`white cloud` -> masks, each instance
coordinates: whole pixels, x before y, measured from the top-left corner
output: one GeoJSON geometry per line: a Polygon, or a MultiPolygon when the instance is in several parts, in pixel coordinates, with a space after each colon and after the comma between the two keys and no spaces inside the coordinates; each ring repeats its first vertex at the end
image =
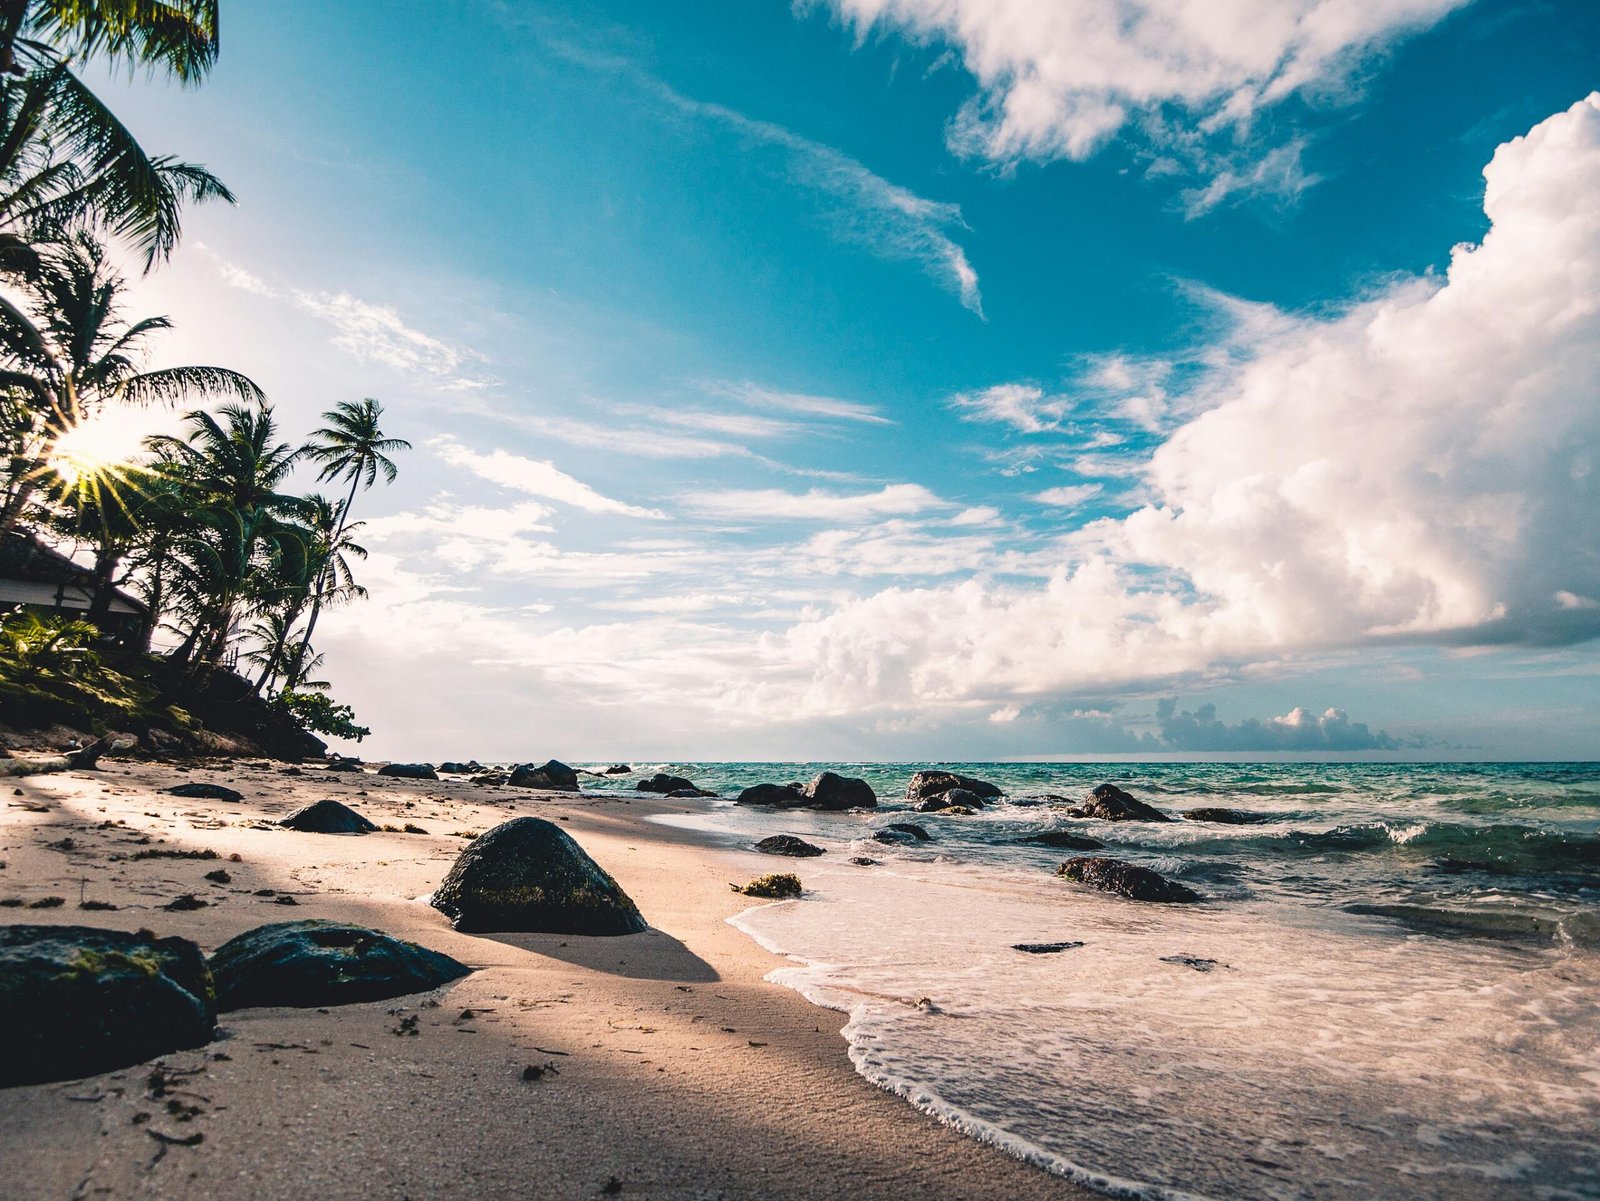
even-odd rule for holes
{"type": "Polygon", "coordinates": [[[1033,499],[1041,504],[1067,508],[1078,508],[1102,492],[1103,485],[1095,483],[1090,484],[1059,486],[1034,494],[1033,499]]]}
{"type": "Polygon", "coordinates": [[[747,381],[712,385],[711,391],[751,406],[826,418],[876,424],[894,424],[890,419],[883,416],[870,406],[833,397],[790,392],[765,388],[747,381]]]}
{"type": "Polygon", "coordinates": [[[440,458],[448,464],[468,470],[481,478],[504,487],[563,503],[589,512],[652,519],[665,519],[667,515],[659,510],[644,508],[604,496],[588,485],[557,469],[551,462],[533,460],[497,449],[486,454],[473,451],[446,437],[439,437],[431,443],[440,458]]]}
{"type": "Polygon", "coordinates": [[[841,494],[814,489],[798,494],[775,489],[710,491],[683,496],[681,502],[685,508],[705,515],[738,520],[783,520],[852,521],[867,520],[886,515],[908,515],[949,505],[920,484],[886,485],[875,493],[841,494]]]}
{"type": "Polygon", "coordinates": [[[1293,191],[1307,183],[1294,142],[1252,162],[1236,153],[1262,112],[1291,96],[1320,99],[1341,93],[1360,69],[1400,38],[1432,25],[1467,0],[1007,0],[803,0],[801,8],[829,7],[863,36],[874,30],[895,30],[917,41],[953,46],[979,90],[951,122],[950,141],[955,150],[1003,165],[1059,159],[1084,160],[1132,123],[1166,156],[1165,170],[1204,170],[1214,183],[1186,199],[1191,210],[1207,208],[1244,187],[1293,191]]]}
{"type": "Polygon", "coordinates": [[[1048,395],[1036,384],[1008,383],[954,395],[950,401],[951,407],[962,412],[964,420],[988,422],[1008,425],[1022,433],[1041,433],[1059,429],[1063,418],[1072,407],[1069,398],[1048,395]]]}
{"type": "Polygon", "coordinates": [[[952,586],[885,590],[766,640],[773,689],[787,688],[815,712],[1027,695],[1172,677],[1325,648],[1407,640],[1453,645],[1560,643],[1600,635],[1600,612],[1573,600],[1600,593],[1600,289],[1600,92],[1499,148],[1485,172],[1489,230],[1481,245],[1456,247],[1446,276],[1405,281],[1332,317],[1261,321],[1244,362],[1228,356],[1200,379],[1186,403],[1205,409],[1160,445],[1144,474],[1153,501],[1124,519],[1097,521],[1081,531],[1045,588],[996,587],[974,578],[952,586]]]}

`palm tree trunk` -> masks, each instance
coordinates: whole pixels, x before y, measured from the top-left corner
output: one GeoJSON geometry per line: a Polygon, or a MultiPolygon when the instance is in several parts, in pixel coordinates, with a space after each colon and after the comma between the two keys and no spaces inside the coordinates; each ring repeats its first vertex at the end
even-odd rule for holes
{"type": "Polygon", "coordinates": [[[334,565],[333,548],[338,546],[356,496],[360,481],[359,471],[353,476],[351,488],[339,510],[334,530],[329,540],[329,551],[328,560],[319,571],[306,630],[285,677],[290,687],[300,683],[300,674],[311,644],[311,638],[318,620],[329,577],[334,565]]]}

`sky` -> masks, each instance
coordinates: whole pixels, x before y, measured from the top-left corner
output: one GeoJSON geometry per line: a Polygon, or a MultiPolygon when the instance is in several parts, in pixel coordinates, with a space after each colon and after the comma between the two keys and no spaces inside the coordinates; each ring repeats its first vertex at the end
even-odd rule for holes
{"type": "Polygon", "coordinates": [[[335,402],[373,395],[386,405],[388,432],[411,440],[397,483],[357,498],[369,599],[325,617],[316,638],[335,694],[375,730],[361,752],[394,758],[871,760],[1324,755],[1378,758],[1597,758],[1600,741],[1600,6],[1579,0],[716,0],[688,6],[641,0],[282,0],[224,3],[220,64],[199,90],[134,77],[97,80],[148,148],[207,164],[240,200],[191,210],[175,259],[138,283],[130,310],[174,318],[159,361],[223,363],[255,377],[297,439],[335,402]]]}

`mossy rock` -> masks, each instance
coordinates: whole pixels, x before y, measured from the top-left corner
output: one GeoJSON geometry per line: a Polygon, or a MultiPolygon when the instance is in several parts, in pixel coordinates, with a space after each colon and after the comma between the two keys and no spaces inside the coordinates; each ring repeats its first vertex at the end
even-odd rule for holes
{"type": "Polygon", "coordinates": [[[203,1046],[214,1038],[215,1024],[213,981],[198,946],[189,940],[79,926],[0,926],[0,1087],[72,1079],[130,1066],[169,1052],[203,1046]]]}
{"type": "Polygon", "coordinates": [[[802,895],[803,887],[798,877],[791,873],[776,873],[759,877],[742,886],[730,884],[730,888],[737,893],[751,897],[766,899],[793,899],[802,895]]]}
{"type": "Polygon", "coordinates": [[[210,960],[219,1011],[268,1006],[319,1007],[380,1000],[428,990],[466,975],[472,970],[450,957],[363,926],[323,920],[274,923],[246,932],[224,943],[210,960]]]}
{"type": "Polygon", "coordinates": [[[1076,857],[1066,861],[1057,870],[1056,874],[1096,889],[1138,901],[1162,903],[1193,903],[1202,900],[1200,895],[1183,884],[1170,880],[1149,869],[1107,857],[1076,857]]]}
{"type": "Polygon", "coordinates": [[[431,899],[432,905],[450,917],[455,928],[465,932],[541,932],[596,935],[621,935],[641,932],[648,927],[634,903],[607,873],[594,862],[572,838],[552,822],[531,816],[508,821],[478,837],[462,852],[431,899]]]}

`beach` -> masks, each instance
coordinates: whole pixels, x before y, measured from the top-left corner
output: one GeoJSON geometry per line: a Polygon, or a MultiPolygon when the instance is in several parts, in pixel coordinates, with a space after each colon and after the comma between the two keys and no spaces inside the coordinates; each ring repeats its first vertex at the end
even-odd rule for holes
{"type": "Polygon", "coordinates": [[[89,1079],[0,1090],[0,1176],[14,1201],[73,1198],[574,1198],[603,1195],[691,1198],[795,1197],[1064,1198],[1089,1194],[946,1127],[859,1076],[846,1056],[842,1016],[763,978],[785,964],[725,921],[751,905],[727,886],[774,869],[774,860],[646,819],[653,814],[702,812],[703,804],[634,795],[581,796],[234,762],[188,767],[108,759],[100,770],[10,780],[0,831],[0,898],[64,900],[57,908],[7,908],[5,921],[93,925],[192,938],[209,952],[231,936],[269,922],[323,917],[358,922],[454,956],[475,971],[437,992],[326,1010],[248,1009],[222,1015],[218,1042],[89,1079]],[[648,933],[610,938],[524,934],[465,936],[419,899],[441,880],[470,834],[523,814],[556,819],[632,896],[651,925],[648,933]],[[323,796],[345,801],[381,825],[413,825],[427,832],[335,836],[289,832],[270,823],[323,796]],[[245,794],[238,803],[178,798],[163,790],[187,782],[223,783],[245,794]],[[142,851],[214,851],[218,858],[132,857],[142,851]],[[169,912],[162,906],[191,894],[205,907],[169,912]],[[85,912],[79,899],[120,908],[85,912]],[[228,884],[204,879],[220,867],[228,884]]]}

